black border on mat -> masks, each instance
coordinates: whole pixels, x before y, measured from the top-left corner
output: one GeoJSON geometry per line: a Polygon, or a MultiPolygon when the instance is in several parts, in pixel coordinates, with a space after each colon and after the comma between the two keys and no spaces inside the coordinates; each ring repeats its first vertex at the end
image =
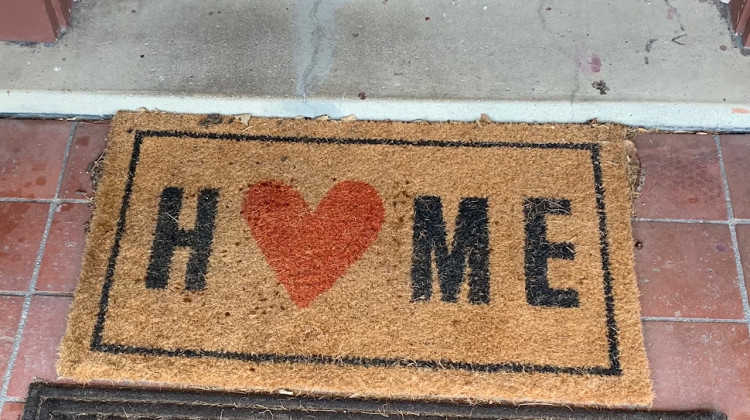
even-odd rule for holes
{"type": "Polygon", "coordinates": [[[111,353],[194,358],[208,357],[256,362],[336,364],[341,365],[446,369],[455,369],[482,372],[510,372],[557,373],[577,375],[618,376],[622,371],[619,360],[619,345],[617,325],[615,320],[606,213],[599,144],[595,143],[529,143],[448,141],[428,140],[420,141],[373,139],[343,139],[246,135],[227,133],[201,133],[181,131],[147,131],[134,131],[134,140],[127,181],[123,195],[115,237],[108,263],[99,306],[99,310],[90,347],[92,351],[111,353]],[[165,349],[103,343],[103,334],[111,288],[130,201],[134,177],[137,169],[142,142],[147,137],[196,138],[210,140],[250,141],[277,143],[296,143],[357,145],[409,146],[413,147],[486,148],[569,149],[589,151],[593,168],[598,217],[607,331],[609,366],[562,367],[558,366],[514,363],[481,364],[446,360],[411,360],[399,358],[338,357],[323,355],[296,355],[232,352],[195,349],[165,349]]]}
{"type": "Polygon", "coordinates": [[[415,420],[457,419],[520,420],[726,420],[724,413],[705,411],[655,411],[624,409],[612,410],[597,408],[540,405],[517,406],[494,404],[472,404],[453,402],[434,402],[382,399],[288,396],[268,394],[144,388],[101,387],[53,384],[35,382],[30,385],[23,415],[19,420],[82,419],[112,419],[129,420],[152,419],[236,420],[280,418],[306,420],[341,420],[393,418],[415,420]]]}

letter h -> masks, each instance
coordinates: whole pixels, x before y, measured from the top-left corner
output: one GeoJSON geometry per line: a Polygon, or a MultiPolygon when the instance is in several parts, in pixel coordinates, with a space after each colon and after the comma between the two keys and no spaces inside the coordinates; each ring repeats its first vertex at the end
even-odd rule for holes
{"type": "Polygon", "coordinates": [[[170,268],[175,247],[187,247],[191,250],[187,266],[185,282],[185,288],[192,291],[203,290],[205,286],[205,276],[207,271],[211,248],[218,197],[219,193],[217,189],[204,189],[200,191],[198,198],[196,220],[194,229],[188,230],[179,227],[178,222],[183,200],[183,188],[169,187],[163,190],[159,206],[155,232],[146,279],[146,287],[160,289],[166,288],[169,278],[170,268]]]}

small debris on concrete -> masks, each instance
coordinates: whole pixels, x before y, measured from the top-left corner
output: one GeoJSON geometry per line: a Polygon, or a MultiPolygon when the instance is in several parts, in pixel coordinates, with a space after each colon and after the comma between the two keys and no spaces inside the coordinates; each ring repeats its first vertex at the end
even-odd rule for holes
{"type": "Polygon", "coordinates": [[[606,92],[610,90],[607,86],[605,81],[601,80],[592,83],[592,87],[600,91],[600,95],[606,95],[606,92]]]}

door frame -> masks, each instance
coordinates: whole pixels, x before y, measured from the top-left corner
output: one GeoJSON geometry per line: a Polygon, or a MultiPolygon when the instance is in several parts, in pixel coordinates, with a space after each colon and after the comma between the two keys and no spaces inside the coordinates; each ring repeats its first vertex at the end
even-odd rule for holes
{"type": "Polygon", "coordinates": [[[3,11],[0,15],[0,40],[7,41],[40,42],[48,43],[53,42],[65,31],[69,24],[73,0],[2,0],[3,11]]]}

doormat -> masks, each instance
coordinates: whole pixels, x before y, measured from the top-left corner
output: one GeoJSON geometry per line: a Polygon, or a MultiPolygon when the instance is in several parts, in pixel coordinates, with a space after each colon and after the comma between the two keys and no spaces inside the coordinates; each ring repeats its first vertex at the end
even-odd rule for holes
{"type": "Polygon", "coordinates": [[[146,419],[175,420],[193,419],[197,420],[298,419],[364,419],[380,420],[387,418],[422,420],[467,419],[518,420],[522,419],[567,420],[726,420],[726,416],[719,412],[701,411],[681,412],[589,409],[535,405],[516,406],[498,405],[478,405],[381,400],[317,398],[270,395],[123,388],[83,387],[37,383],[30,385],[22,420],[66,420],[89,419],[114,420],[141,420],[146,419]]]}
{"type": "Polygon", "coordinates": [[[652,397],[640,323],[638,295],[633,269],[629,198],[623,144],[626,129],[622,126],[449,123],[344,122],[253,118],[246,123],[228,117],[119,112],[113,121],[82,271],[58,365],[61,376],[82,380],[130,380],[243,390],[292,392],[298,394],[441,400],[544,402],[606,405],[649,405],[652,397]]]}

